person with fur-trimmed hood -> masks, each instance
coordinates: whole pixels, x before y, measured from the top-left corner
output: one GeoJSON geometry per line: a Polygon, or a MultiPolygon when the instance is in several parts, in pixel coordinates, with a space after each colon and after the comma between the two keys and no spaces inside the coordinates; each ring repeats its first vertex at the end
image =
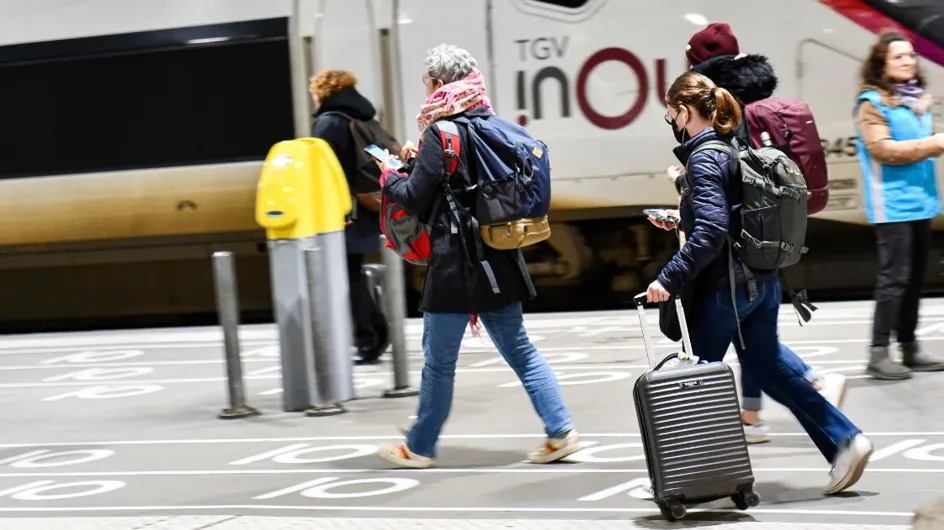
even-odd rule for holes
{"type": "MultiPolygon", "coordinates": [[[[726,89],[740,101],[743,111],[745,105],[771,97],[778,84],[778,80],[771,65],[765,56],[757,54],[741,54],[736,37],[727,23],[713,23],[691,37],[686,50],[687,59],[692,66],[691,70],[706,76],[718,86],[726,89]]],[[[749,138],[745,119],[736,132],[737,136],[749,142],[749,138]]]]}
{"type": "MultiPolygon", "coordinates": [[[[688,42],[686,54],[692,70],[707,77],[718,86],[728,90],[739,102],[743,113],[746,105],[772,97],[778,85],[778,80],[767,57],[759,54],[741,54],[738,41],[729,24],[721,22],[711,24],[694,34],[688,42]]],[[[762,392],[757,383],[742,373],[742,415],[747,443],[760,443],[769,441],[768,426],[759,416],[762,392]]],[[[842,407],[847,381],[841,374],[828,374],[825,378],[813,370],[791,350],[785,349],[781,354],[789,365],[803,374],[820,393],[838,409],[842,407]]],[[[674,181],[677,191],[681,193],[684,177],[677,165],[670,169],[669,177],[674,181]]],[[[736,135],[750,145],[751,139],[747,129],[747,119],[744,119],[735,131],[736,135]]]]}

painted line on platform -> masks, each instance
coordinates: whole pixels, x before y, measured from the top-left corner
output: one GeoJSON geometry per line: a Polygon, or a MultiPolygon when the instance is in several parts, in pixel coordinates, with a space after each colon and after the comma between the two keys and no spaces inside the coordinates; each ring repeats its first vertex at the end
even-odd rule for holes
{"type": "MultiPolygon", "coordinates": [[[[66,348],[70,350],[77,348],[146,346],[150,348],[163,347],[192,348],[222,345],[222,331],[216,327],[144,330],[132,333],[123,333],[119,330],[104,332],[84,332],[72,334],[35,334],[0,340],[0,355],[13,353],[7,350],[19,349],[66,348]]],[[[635,322],[634,311],[626,310],[593,312],[594,316],[576,317],[568,313],[555,313],[536,316],[525,315],[524,324],[532,330],[549,329],[566,325],[568,329],[577,326],[618,326],[635,322]]],[[[830,303],[825,303],[811,321],[801,327],[813,326],[854,325],[871,324],[873,309],[841,308],[829,313],[830,303]]],[[[240,329],[239,336],[241,342],[272,342],[278,339],[277,331],[272,324],[263,324],[258,327],[244,326],[240,329]]],[[[937,303],[933,300],[923,300],[922,315],[922,324],[935,323],[944,318],[944,304],[937,303]]],[[[406,335],[421,335],[422,321],[418,319],[408,319],[405,326],[406,335]]],[[[799,327],[792,310],[785,308],[779,312],[784,325],[799,327]]],[[[656,310],[646,310],[655,317],[656,310]]]]}
{"type": "MultiPolygon", "coordinates": [[[[333,441],[377,441],[402,440],[403,436],[398,434],[378,435],[318,436],[265,438],[176,439],[133,440],[54,442],[25,442],[0,444],[0,448],[61,447],[90,446],[151,445],[194,445],[217,444],[246,444],[333,441]]],[[[441,434],[440,440],[507,439],[545,439],[547,435],[540,433],[494,433],[492,434],[441,434]]],[[[944,432],[866,432],[867,437],[927,437],[944,436],[944,432]]],[[[580,433],[581,439],[600,438],[638,438],[640,433],[618,433],[580,433]]],[[[807,432],[774,432],[767,435],[775,437],[808,437],[807,432]]]]}
{"type": "MultiPolygon", "coordinates": [[[[192,343],[170,344],[143,342],[130,342],[125,344],[101,346],[95,345],[80,345],[69,347],[44,347],[8,349],[0,348],[0,356],[7,356],[41,354],[70,353],[78,353],[86,351],[109,351],[132,350],[138,349],[147,350],[203,349],[218,348],[222,354],[223,343],[220,341],[212,343],[192,343]]],[[[265,341],[240,341],[241,349],[275,346],[277,342],[270,340],[265,341]]]]}
{"type": "MultiPolygon", "coordinates": [[[[172,511],[231,510],[266,510],[340,512],[416,512],[525,513],[659,513],[658,508],[612,508],[516,507],[445,507],[399,506],[334,506],[248,504],[244,505],[140,506],[94,506],[72,507],[0,507],[0,512],[69,512],[172,511]]],[[[727,509],[691,508],[688,513],[720,513],[780,515],[840,516],[891,517],[910,518],[914,516],[914,512],[868,511],[843,510],[779,509],[752,508],[745,512],[733,508],[727,509]]]]}
{"type": "MultiPolygon", "coordinates": [[[[35,370],[66,369],[79,370],[85,368],[115,368],[138,367],[183,366],[216,365],[226,364],[224,359],[205,359],[199,360],[155,361],[148,362],[144,361],[136,362],[132,361],[124,362],[99,363],[94,361],[74,363],[49,364],[0,366],[0,371],[18,371],[35,370]]],[[[280,363],[279,358],[260,358],[250,357],[241,359],[242,364],[263,363],[280,363]]]]}
{"type": "MultiPolygon", "coordinates": [[[[110,386],[176,385],[210,383],[224,383],[228,380],[224,375],[214,377],[167,379],[124,379],[42,382],[12,383],[0,383],[0,389],[62,388],[110,386]]],[[[591,372],[582,375],[591,375],[595,372],[606,373],[624,371],[649,369],[649,364],[622,364],[615,362],[613,363],[580,365],[552,364],[552,369],[559,374],[570,372],[591,372]]],[[[456,368],[456,374],[478,374],[515,373],[510,366],[490,368],[456,368]]],[[[281,372],[273,369],[271,373],[256,375],[246,375],[242,378],[246,381],[281,380],[281,372]]],[[[354,377],[383,376],[392,378],[392,372],[376,371],[354,371],[354,377]]],[[[870,377],[866,375],[846,375],[847,379],[858,379],[870,377]]],[[[422,370],[411,370],[408,374],[418,377],[422,375],[422,370]]],[[[849,361],[849,364],[862,363],[864,371],[865,361],[849,361]]],[[[101,368],[96,365],[87,365],[84,369],[101,368]]],[[[83,368],[72,366],[73,372],[80,372],[83,368]]],[[[728,365],[739,366],[735,361],[728,365]]]]}
{"type": "MultiPolygon", "coordinates": [[[[374,474],[386,475],[393,474],[574,474],[648,474],[647,468],[566,468],[546,467],[524,468],[490,467],[492,468],[441,468],[419,469],[396,468],[364,469],[311,468],[297,469],[244,469],[121,471],[47,472],[0,473],[0,479],[27,478],[56,478],[127,477],[245,475],[296,475],[319,474],[351,474],[355,475],[374,474]]],[[[830,469],[826,467],[807,468],[803,467],[769,468],[753,467],[753,473],[828,473],[830,469]]],[[[944,468],[937,469],[919,468],[878,468],[866,467],[866,473],[901,473],[934,474],[944,473],[944,468]]]]}
{"type": "MultiPolygon", "coordinates": [[[[52,369],[61,370],[80,370],[86,368],[112,368],[182,366],[214,366],[226,364],[224,359],[198,359],[196,360],[160,361],[97,362],[48,364],[0,366],[0,372],[9,371],[48,370],[52,369]]],[[[605,369],[609,367],[617,367],[629,369],[645,368],[649,365],[627,365],[623,364],[633,361],[617,361],[604,363],[588,364],[579,361],[551,363],[553,368],[572,369],[605,369]]],[[[359,373],[368,374],[378,374],[385,373],[391,369],[387,364],[355,366],[355,375],[359,373]]],[[[868,359],[842,360],[822,360],[809,361],[814,364],[866,364],[868,359]]],[[[266,363],[279,365],[281,361],[277,358],[262,358],[251,357],[242,359],[242,364],[259,364],[266,363]]],[[[725,362],[732,366],[738,365],[736,354],[730,353],[725,356],[725,362]]],[[[479,368],[472,366],[460,366],[459,369],[471,370],[479,368]]],[[[581,353],[578,348],[574,348],[572,353],[581,353]]],[[[410,372],[420,375],[421,371],[410,372]]],[[[255,377],[250,374],[244,377],[255,377]]],[[[501,358],[496,354],[495,359],[501,358]]],[[[422,355],[416,354],[417,358],[422,355]]]]}
{"type": "MultiPolygon", "coordinates": [[[[163,344],[145,343],[136,342],[119,345],[104,346],[84,345],[66,347],[5,350],[0,346],[0,357],[5,356],[45,354],[59,353],[64,354],[95,350],[100,351],[131,350],[131,349],[154,350],[215,348],[222,348],[222,343],[204,344],[182,344],[169,347],[163,344]]],[[[584,345],[578,344],[567,346],[544,346],[538,343],[538,349],[543,352],[585,350],[643,349],[642,338],[634,336],[629,339],[623,337],[609,345],[584,345]]],[[[869,338],[821,339],[786,340],[785,343],[789,346],[837,344],[865,344],[870,342],[869,338]]],[[[481,344],[476,342],[474,338],[468,337],[462,346],[461,353],[482,353],[495,350],[494,345],[487,343],[481,344]]],[[[272,347],[278,344],[273,341],[255,343],[241,342],[242,349],[272,347]]],[[[944,333],[940,336],[922,336],[922,341],[937,341],[944,340],[944,333]]],[[[611,340],[601,335],[585,338],[586,342],[596,342],[601,340],[611,340]]],[[[421,355],[420,350],[411,350],[409,355],[421,355]]],[[[656,346],[669,346],[676,343],[661,343],[656,346]]],[[[569,330],[563,330],[568,336],[575,333],[569,330]]],[[[658,329],[653,328],[651,333],[658,334],[658,329]]],[[[547,344],[553,341],[545,340],[542,344],[547,344]]],[[[863,324],[872,323],[863,320],[863,324]]]]}

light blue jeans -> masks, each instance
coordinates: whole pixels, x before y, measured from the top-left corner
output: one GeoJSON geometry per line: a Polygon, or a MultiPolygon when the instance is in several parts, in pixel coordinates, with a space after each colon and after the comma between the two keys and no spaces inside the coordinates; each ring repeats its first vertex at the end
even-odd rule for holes
{"type": "MultiPolygon", "coordinates": [[[[431,458],[436,458],[438,438],[451,410],[457,361],[461,342],[471,315],[452,313],[425,313],[422,341],[425,363],[422,372],[417,418],[406,439],[407,447],[414,453],[431,458]]],[[[564,404],[556,378],[549,365],[528,338],[523,322],[521,303],[515,303],[498,310],[479,313],[479,317],[496,347],[523,384],[538,415],[545,425],[545,433],[550,437],[562,436],[573,428],[568,411],[564,404]]],[[[496,415],[502,410],[495,410],[496,415]]]]}

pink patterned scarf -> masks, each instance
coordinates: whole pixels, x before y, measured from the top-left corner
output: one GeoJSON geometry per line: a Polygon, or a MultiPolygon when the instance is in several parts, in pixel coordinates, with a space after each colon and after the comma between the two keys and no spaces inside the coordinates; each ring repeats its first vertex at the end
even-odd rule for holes
{"type": "Polygon", "coordinates": [[[495,113],[486,94],[485,84],[483,75],[477,68],[473,68],[469,75],[463,79],[443,85],[430,95],[421,105],[416,119],[421,139],[428,126],[436,121],[445,117],[455,115],[479,106],[484,106],[489,112],[495,113]]]}
{"type": "MultiPolygon", "coordinates": [[[[436,121],[446,117],[455,115],[479,106],[484,106],[490,113],[495,114],[487,94],[483,75],[478,68],[474,68],[464,79],[445,84],[432,93],[421,105],[416,119],[419,131],[420,144],[427,127],[436,121]]],[[[480,335],[481,325],[477,314],[472,314],[469,322],[472,334],[475,338],[480,335]]]]}

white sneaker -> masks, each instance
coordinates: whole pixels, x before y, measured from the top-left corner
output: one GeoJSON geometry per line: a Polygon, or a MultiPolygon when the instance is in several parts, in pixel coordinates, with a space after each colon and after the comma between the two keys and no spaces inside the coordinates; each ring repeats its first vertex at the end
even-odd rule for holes
{"type": "Polygon", "coordinates": [[[758,419],[754,424],[743,424],[747,444],[752,444],[765,443],[770,441],[769,432],[769,426],[762,420],[758,419]]]}
{"type": "Polygon", "coordinates": [[[818,392],[835,407],[840,410],[843,404],[848,384],[848,379],[844,375],[836,373],[828,373],[823,376],[822,387],[818,392]]]}
{"type": "Polygon", "coordinates": [[[829,474],[830,479],[825,491],[826,495],[836,494],[852,486],[860,479],[873,451],[873,447],[870,441],[864,436],[860,434],[839,450],[836,456],[831,470],[829,474]]]}

